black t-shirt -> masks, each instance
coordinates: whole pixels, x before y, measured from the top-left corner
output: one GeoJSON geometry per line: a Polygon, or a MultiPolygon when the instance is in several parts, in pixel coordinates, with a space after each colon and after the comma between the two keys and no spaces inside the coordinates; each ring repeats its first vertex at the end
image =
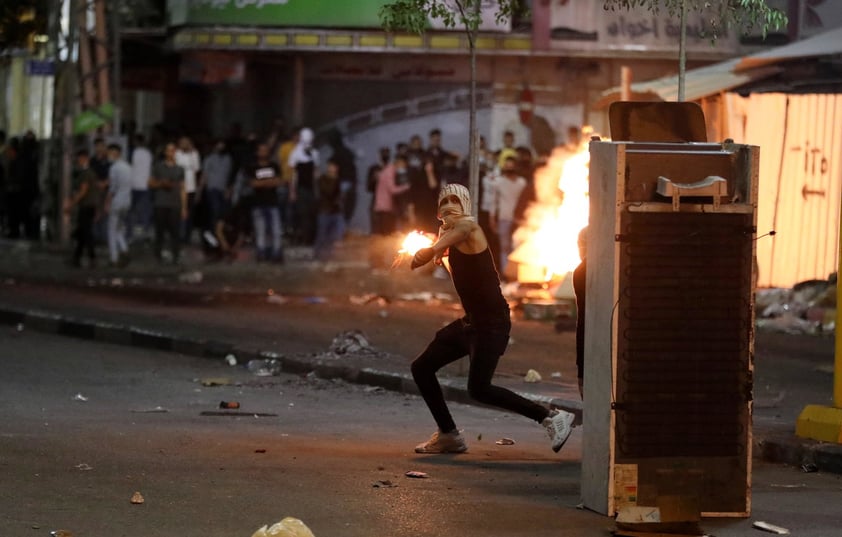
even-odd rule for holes
{"type": "MultiPolygon", "coordinates": [[[[280,170],[276,164],[270,162],[265,164],[253,163],[249,169],[249,177],[257,182],[264,181],[269,181],[280,178],[280,170]]],[[[254,187],[253,205],[262,207],[278,205],[277,187],[254,187]]]]}
{"type": "Polygon", "coordinates": [[[99,158],[95,156],[90,158],[89,167],[96,173],[98,180],[103,181],[108,179],[109,172],[111,163],[107,158],[99,158]]]}

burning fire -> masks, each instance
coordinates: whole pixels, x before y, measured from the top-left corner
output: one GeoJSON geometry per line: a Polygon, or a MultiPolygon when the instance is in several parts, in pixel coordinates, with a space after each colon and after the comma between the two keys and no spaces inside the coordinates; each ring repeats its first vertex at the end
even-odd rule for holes
{"type": "Polygon", "coordinates": [[[401,247],[398,251],[399,254],[406,254],[412,256],[419,250],[423,248],[429,247],[433,244],[433,240],[426,234],[420,231],[411,231],[405,238],[401,244],[401,247]]]}
{"type": "MultiPolygon", "coordinates": [[[[546,281],[565,275],[574,269],[580,261],[577,243],[578,234],[588,223],[589,203],[588,194],[589,160],[590,156],[587,146],[581,146],[574,152],[564,147],[557,148],[543,168],[536,170],[535,180],[536,200],[526,213],[527,223],[516,231],[514,240],[517,247],[509,257],[529,272],[533,280],[546,281]]],[[[525,274],[518,274],[518,280],[529,279],[525,274]]]]}

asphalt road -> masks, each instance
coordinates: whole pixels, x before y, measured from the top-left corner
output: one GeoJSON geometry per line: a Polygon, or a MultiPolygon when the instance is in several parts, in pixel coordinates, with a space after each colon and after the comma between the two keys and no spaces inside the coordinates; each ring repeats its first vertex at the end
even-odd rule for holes
{"type": "MultiPolygon", "coordinates": [[[[327,381],[289,376],[262,378],[214,361],[75,340],[2,326],[0,333],[0,486],[0,535],[6,537],[45,536],[57,528],[72,531],[74,536],[248,537],[260,526],[291,515],[302,519],[318,537],[487,536],[606,536],[612,520],[577,508],[582,434],[576,430],[560,455],[551,452],[541,429],[523,418],[477,407],[454,405],[454,415],[470,441],[470,453],[458,456],[418,456],[411,449],[431,432],[432,422],[420,398],[327,381]],[[239,400],[245,417],[201,416],[202,411],[217,411],[220,400],[239,400]],[[240,385],[204,387],[199,380],[223,376],[240,385]],[[428,479],[410,479],[403,475],[411,469],[428,473],[428,479]],[[135,490],[146,498],[142,506],[129,503],[135,490]],[[514,446],[498,446],[495,440],[505,437],[516,439],[514,446]],[[379,481],[390,481],[395,487],[373,487],[379,481]],[[253,412],[278,414],[255,419],[253,412]],[[142,412],[161,406],[167,413],[142,412]]],[[[705,520],[703,528],[719,537],[759,535],[750,523],[757,519],[788,527],[794,535],[813,537],[836,535],[841,524],[842,478],[763,464],[755,468],[753,493],[754,515],[750,520],[705,520]]]]}

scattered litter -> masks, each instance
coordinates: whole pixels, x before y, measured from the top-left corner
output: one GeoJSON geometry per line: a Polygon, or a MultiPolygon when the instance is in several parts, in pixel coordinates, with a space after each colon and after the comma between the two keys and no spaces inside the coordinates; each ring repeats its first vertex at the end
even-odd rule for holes
{"type": "Polygon", "coordinates": [[[112,287],[122,287],[124,284],[124,280],[121,278],[112,278],[111,282],[110,282],[112,287]]]}
{"type": "Polygon", "coordinates": [[[405,475],[410,478],[427,478],[429,477],[427,473],[419,471],[407,471],[405,475]]]}
{"type": "Polygon", "coordinates": [[[270,304],[281,305],[286,304],[289,300],[283,296],[271,294],[266,298],[266,302],[270,304]]]}
{"type": "Polygon", "coordinates": [[[373,489],[374,488],[393,488],[399,486],[389,480],[378,480],[372,484],[373,489]]]}
{"type": "Polygon", "coordinates": [[[818,471],[818,468],[816,464],[810,463],[806,463],[801,466],[802,471],[805,473],[814,473],[818,471]]]}
{"type": "Polygon", "coordinates": [[[247,364],[247,369],[253,374],[257,376],[278,376],[281,372],[281,364],[279,360],[275,359],[252,359],[247,364]]]}
{"type": "Polygon", "coordinates": [[[236,411],[203,411],[199,413],[202,416],[233,417],[253,417],[257,418],[264,417],[276,417],[279,415],[272,413],[246,412],[236,411]]]}
{"type": "Polygon", "coordinates": [[[232,385],[232,381],[228,378],[222,377],[215,377],[213,378],[205,378],[200,381],[202,385],[206,387],[221,386],[227,386],[232,385]]]}
{"type": "Polygon", "coordinates": [[[361,295],[353,295],[349,296],[349,300],[352,304],[360,306],[369,304],[374,303],[381,307],[385,306],[389,304],[389,299],[377,294],[373,293],[368,293],[361,295]]]}
{"type": "Polygon", "coordinates": [[[88,471],[93,470],[93,467],[85,463],[79,463],[81,464],[77,464],[74,468],[81,471],[88,471]]]}
{"type": "Polygon", "coordinates": [[[341,354],[368,353],[374,353],[375,351],[362,331],[358,330],[349,330],[340,333],[334,337],[329,349],[332,353],[341,354]]]}
{"type": "Polygon", "coordinates": [[[254,452],[259,454],[263,454],[266,453],[267,450],[262,448],[260,449],[255,449],[254,452]]]}
{"type": "Polygon", "coordinates": [[[788,529],[761,521],[757,521],[752,524],[754,528],[771,533],[782,535],[786,535],[790,533],[788,529]]]}
{"type": "Polygon", "coordinates": [[[72,532],[71,532],[67,530],[56,530],[49,533],[53,537],[74,537],[72,532]]]}
{"type": "Polygon", "coordinates": [[[238,362],[236,356],[233,354],[227,354],[225,358],[226,363],[230,366],[236,366],[238,362]]]}
{"type": "Polygon", "coordinates": [[[399,295],[398,298],[405,301],[420,301],[428,304],[437,302],[448,301],[453,301],[453,296],[447,293],[434,293],[427,291],[412,293],[407,293],[399,295]]]}
{"type": "Polygon", "coordinates": [[[287,517],[270,527],[264,526],[255,532],[251,537],[315,537],[311,530],[299,519],[291,517],[287,517]]]}
{"type": "Polygon", "coordinates": [[[389,316],[389,312],[385,310],[380,310],[378,313],[378,315],[382,318],[386,318],[389,316]]]}
{"type": "Polygon", "coordinates": [[[789,489],[802,488],[806,488],[806,484],[801,483],[799,484],[771,484],[770,486],[774,488],[785,488],[789,489]]]}
{"type": "Polygon", "coordinates": [[[146,501],[145,500],[141,493],[136,491],[137,492],[134,492],[130,500],[131,504],[142,504],[146,501]]]}
{"type": "Polygon", "coordinates": [[[514,439],[508,438],[504,438],[497,440],[495,443],[498,445],[513,445],[516,443],[514,439]]]}
{"type": "Polygon", "coordinates": [[[312,297],[307,297],[303,299],[303,302],[307,304],[324,304],[328,302],[327,298],[316,296],[310,296],[312,297]]]}
{"type": "Polygon", "coordinates": [[[758,312],[756,324],[758,328],[788,333],[801,334],[799,333],[811,334],[832,333],[835,329],[836,287],[836,278],[834,273],[828,280],[809,280],[798,283],[790,289],[774,288],[757,290],[755,297],[756,312],[758,312]]]}
{"type": "Polygon", "coordinates": [[[133,413],[167,413],[169,410],[161,406],[158,406],[150,408],[142,409],[136,409],[130,411],[133,413]]]}
{"type": "Polygon", "coordinates": [[[385,392],[385,388],[378,386],[366,386],[363,391],[366,393],[380,393],[385,392]]]}
{"type": "Polygon", "coordinates": [[[16,326],[16,330],[19,332],[23,332],[24,330],[24,324],[22,323],[18,323],[16,326]]]}
{"type": "Polygon", "coordinates": [[[524,382],[531,383],[539,383],[542,379],[541,375],[537,371],[533,369],[529,369],[524,378],[524,382]]]}
{"type": "Polygon", "coordinates": [[[73,397],[72,401],[85,402],[86,402],[90,399],[80,393],[78,393],[73,397]]]}
{"type": "Polygon", "coordinates": [[[582,502],[575,506],[577,510],[584,510],[584,503],[582,502]]]}
{"type": "Polygon", "coordinates": [[[180,274],[178,278],[180,283],[184,283],[197,284],[203,282],[203,273],[200,271],[193,271],[180,274]]]}
{"type": "Polygon", "coordinates": [[[561,372],[552,372],[551,374],[551,378],[558,379],[558,378],[562,378],[562,376],[561,372]]]}
{"type": "Polygon", "coordinates": [[[224,409],[239,409],[240,407],[240,403],[236,401],[221,401],[219,405],[219,408],[224,409]]]}

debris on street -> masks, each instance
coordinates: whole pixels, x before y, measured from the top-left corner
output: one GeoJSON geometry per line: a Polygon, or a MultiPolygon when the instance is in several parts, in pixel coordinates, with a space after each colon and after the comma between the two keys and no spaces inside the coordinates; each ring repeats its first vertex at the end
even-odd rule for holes
{"type": "Polygon", "coordinates": [[[409,478],[427,478],[429,477],[427,473],[419,471],[410,471],[406,472],[405,476],[409,478]]]}
{"type": "Polygon", "coordinates": [[[23,323],[18,323],[16,326],[17,333],[18,332],[23,332],[25,327],[23,323]]]}
{"type": "Polygon", "coordinates": [[[291,517],[287,517],[270,527],[265,525],[253,533],[251,537],[315,537],[311,530],[299,519],[291,517]]]}
{"type": "Polygon", "coordinates": [[[833,333],[835,329],[836,306],[836,274],[832,274],[827,280],[810,280],[798,283],[790,289],[782,288],[759,289],[754,297],[757,314],[756,326],[761,329],[792,334],[818,334],[833,333]]]}
{"type": "Polygon", "coordinates": [[[225,358],[226,363],[230,366],[236,366],[238,362],[236,356],[233,354],[227,354],[225,358]]]}
{"type": "Polygon", "coordinates": [[[146,501],[145,500],[141,493],[136,491],[131,497],[130,502],[133,504],[142,504],[146,501]]]}
{"type": "Polygon", "coordinates": [[[219,408],[224,409],[239,409],[240,407],[240,403],[236,401],[221,401],[219,405],[219,408]]]}
{"type": "Polygon", "coordinates": [[[350,330],[339,333],[334,338],[330,346],[329,351],[339,355],[345,354],[368,353],[372,353],[376,352],[374,348],[369,343],[368,339],[362,331],[358,330],[350,330]]]}
{"type": "Polygon", "coordinates": [[[157,406],[149,408],[141,409],[134,409],[130,411],[133,413],[167,413],[169,410],[161,406],[157,406]]]}
{"type": "Polygon", "coordinates": [[[802,471],[805,473],[814,473],[818,471],[818,468],[816,464],[810,463],[806,463],[801,466],[802,471]]]}
{"type": "Polygon", "coordinates": [[[393,488],[398,486],[398,485],[389,480],[378,480],[372,484],[373,489],[374,488],[393,488]]]}
{"type": "Polygon", "coordinates": [[[77,464],[74,468],[81,471],[88,471],[93,470],[93,467],[85,463],[79,463],[81,464],[77,464]]]}
{"type": "Polygon", "coordinates": [[[266,302],[270,304],[281,305],[286,304],[289,300],[282,296],[273,294],[266,297],[266,302]]]}
{"type": "Polygon", "coordinates": [[[435,293],[427,291],[402,294],[398,296],[399,299],[405,301],[418,301],[423,302],[427,305],[434,305],[443,302],[452,302],[453,298],[452,294],[439,292],[435,293]]]}
{"type": "Polygon", "coordinates": [[[277,359],[253,359],[248,362],[246,367],[254,375],[263,377],[270,376],[276,376],[280,375],[282,367],[280,361],[277,359]]]}
{"type": "Polygon", "coordinates": [[[514,439],[508,438],[502,438],[494,442],[498,445],[513,445],[516,443],[514,439]]]}
{"type": "Polygon", "coordinates": [[[80,393],[78,393],[73,397],[72,401],[85,402],[86,402],[90,399],[80,393]]]}
{"type": "Polygon", "coordinates": [[[51,537],[74,537],[74,535],[71,531],[60,529],[62,530],[57,530],[53,531],[50,533],[51,537]]]}
{"type": "Polygon", "coordinates": [[[382,308],[390,303],[389,299],[380,295],[373,293],[367,293],[362,295],[353,295],[349,296],[349,301],[354,305],[360,306],[374,303],[382,308]]]}
{"type": "Polygon", "coordinates": [[[233,384],[229,378],[223,377],[214,377],[210,378],[205,378],[200,381],[202,385],[206,387],[221,386],[228,386],[233,384]]]}
{"type": "Polygon", "coordinates": [[[779,535],[787,535],[790,533],[788,529],[778,526],[761,521],[756,521],[751,526],[755,528],[766,532],[773,533],[779,535]]]}
{"type": "Polygon", "coordinates": [[[529,369],[524,378],[524,382],[531,383],[539,383],[542,379],[541,375],[537,371],[533,369],[529,369]]]}

